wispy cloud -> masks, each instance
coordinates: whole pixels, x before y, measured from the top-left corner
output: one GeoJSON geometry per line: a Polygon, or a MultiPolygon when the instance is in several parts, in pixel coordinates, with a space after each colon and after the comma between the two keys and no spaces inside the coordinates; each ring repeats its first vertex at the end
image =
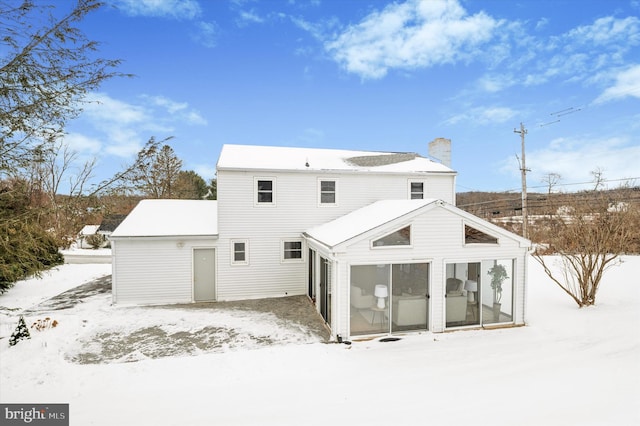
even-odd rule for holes
{"type": "Polygon", "coordinates": [[[463,122],[466,124],[482,125],[497,124],[506,122],[510,120],[518,114],[518,112],[508,107],[488,106],[478,107],[469,109],[467,112],[453,116],[446,120],[444,124],[453,125],[463,122]]]}
{"type": "Polygon", "coordinates": [[[627,69],[619,72],[615,76],[615,81],[612,86],[608,87],[594,102],[596,104],[602,103],[618,99],[629,97],[635,97],[640,98],[640,64],[637,64],[627,69]]]}
{"type": "Polygon", "coordinates": [[[191,32],[191,38],[197,43],[205,47],[210,48],[216,47],[218,40],[220,30],[218,24],[215,22],[211,22],[199,21],[195,23],[194,29],[191,32]]]}
{"type": "Polygon", "coordinates": [[[207,48],[212,48],[216,46],[219,34],[219,27],[217,23],[212,21],[206,21],[199,19],[203,16],[203,11],[198,0],[110,0],[121,12],[129,16],[136,17],[140,16],[188,21],[191,26],[190,30],[188,30],[193,41],[207,48]]]}
{"type": "Polygon", "coordinates": [[[364,78],[376,79],[384,77],[390,69],[408,70],[470,60],[483,52],[479,47],[491,40],[494,32],[500,23],[483,12],[470,16],[456,0],[428,1],[411,0],[401,4],[393,3],[382,10],[373,12],[357,24],[351,25],[325,43],[325,49],[332,55],[333,59],[348,71],[359,75],[364,78]]]}
{"type": "Polygon", "coordinates": [[[190,20],[198,17],[203,13],[198,0],[110,0],[124,13],[131,16],[140,16],[161,17],[177,19],[186,19],[190,20]]]}
{"type": "Polygon", "coordinates": [[[246,26],[250,24],[260,24],[265,22],[265,18],[259,16],[257,12],[253,9],[249,10],[239,10],[239,16],[236,22],[240,26],[246,26]]]}
{"type": "MultiPolygon", "coordinates": [[[[599,139],[574,137],[570,138],[558,138],[552,141],[544,148],[531,151],[527,153],[527,166],[531,171],[528,176],[529,185],[534,186],[542,182],[543,177],[551,173],[559,173],[562,177],[562,182],[571,183],[592,182],[592,177],[590,172],[598,168],[603,169],[605,178],[611,180],[634,178],[639,176],[636,158],[640,158],[640,146],[634,143],[627,137],[617,137],[604,137],[599,139]]],[[[503,161],[501,171],[512,176],[519,175],[519,167],[515,156],[503,161]]],[[[573,191],[581,188],[573,185],[569,190],[573,191]]],[[[583,187],[589,187],[588,183],[583,187]]]]}
{"type": "Polygon", "coordinates": [[[67,142],[81,154],[96,154],[100,152],[111,155],[127,158],[134,155],[151,136],[163,137],[179,135],[171,135],[177,124],[206,125],[206,120],[185,102],[178,102],[162,96],[154,96],[144,95],[139,97],[137,103],[130,103],[115,99],[104,93],[92,93],[86,98],[89,102],[83,109],[83,113],[78,120],[78,125],[74,126],[66,138],[67,142]],[[83,124],[88,126],[100,136],[99,140],[95,137],[89,138],[82,133],[83,124]]]}

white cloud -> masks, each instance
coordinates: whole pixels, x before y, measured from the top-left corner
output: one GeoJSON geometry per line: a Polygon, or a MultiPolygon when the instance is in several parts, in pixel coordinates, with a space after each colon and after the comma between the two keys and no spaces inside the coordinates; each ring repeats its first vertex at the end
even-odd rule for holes
{"type": "Polygon", "coordinates": [[[478,107],[472,108],[465,112],[452,117],[446,120],[444,124],[453,125],[460,123],[480,125],[487,125],[506,122],[510,120],[519,113],[511,108],[492,106],[486,107],[478,107]]]}
{"type": "Polygon", "coordinates": [[[635,97],[640,98],[640,65],[637,64],[623,71],[620,71],[615,77],[615,83],[604,91],[593,103],[602,103],[627,97],[635,97]]]}
{"type": "Polygon", "coordinates": [[[563,37],[576,43],[592,47],[597,46],[611,46],[617,48],[626,48],[631,45],[636,45],[640,43],[640,18],[632,16],[622,19],[618,19],[610,16],[597,19],[593,24],[578,27],[570,31],[563,37]]]}
{"type": "Polygon", "coordinates": [[[130,104],[114,99],[103,93],[93,93],[88,95],[86,99],[89,103],[83,108],[85,114],[97,121],[110,122],[117,122],[123,124],[133,124],[148,120],[145,110],[142,107],[130,104]]]}
{"type": "Polygon", "coordinates": [[[493,32],[501,24],[483,12],[469,16],[456,0],[421,1],[411,0],[401,4],[393,3],[382,10],[373,12],[359,23],[348,27],[341,33],[325,43],[325,48],[347,71],[358,74],[364,78],[383,78],[390,69],[401,69],[408,70],[468,60],[483,53],[480,46],[486,43],[493,37],[493,32]]]}
{"type": "Polygon", "coordinates": [[[210,48],[216,47],[219,33],[219,28],[216,22],[210,22],[200,21],[195,24],[195,29],[191,33],[191,38],[196,42],[201,45],[205,47],[210,48]]]}
{"type": "Polygon", "coordinates": [[[542,18],[536,22],[535,30],[541,30],[547,27],[549,23],[549,22],[548,18],[542,18]]]}
{"type": "Polygon", "coordinates": [[[156,96],[144,95],[139,97],[136,103],[125,102],[111,97],[105,93],[93,93],[87,97],[91,102],[87,104],[82,115],[77,119],[79,126],[73,126],[69,136],[71,141],[76,144],[79,151],[95,153],[102,148],[106,154],[127,158],[135,155],[145,142],[152,136],[163,138],[169,136],[180,136],[173,134],[176,124],[207,125],[206,120],[186,102],[175,101],[164,96],[156,96]],[[90,138],[83,134],[90,133],[98,136],[90,138]]]}
{"type": "Polygon", "coordinates": [[[64,140],[71,150],[78,152],[89,154],[97,154],[100,150],[103,144],[97,139],[93,138],[80,134],[75,133],[71,133],[64,136],[64,140]]]}
{"type": "Polygon", "coordinates": [[[116,6],[126,14],[132,16],[139,16],[162,17],[178,19],[194,19],[200,16],[202,12],[200,5],[197,0],[112,0],[116,6]]]}
{"type": "Polygon", "coordinates": [[[253,9],[248,11],[242,10],[239,13],[239,18],[237,21],[238,25],[242,27],[254,23],[264,23],[265,19],[261,17],[253,9]]]}
{"type": "Polygon", "coordinates": [[[488,75],[490,74],[482,76],[478,82],[478,86],[483,92],[487,92],[492,93],[501,91],[514,85],[518,82],[513,75],[509,74],[498,74],[488,75]]]}
{"type": "Polygon", "coordinates": [[[181,103],[173,101],[165,97],[161,96],[143,96],[143,98],[149,99],[152,103],[158,106],[164,107],[169,113],[175,113],[179,111],[185,110],[189,105],[185,102],[181,102],[181,103]]]}
{"type": "MultiPolygon", "coordinates": [[[[583,185],[573,185],[566,187],[567,192],[590,187],[593,176],[589,173],[598,168],[604,170],[605,179],[614,181],[619,179],[634,178],[640,176],[636,159],[640,157],[640,145],[633,144],[630,138],[624,136],[599,139],[561,138],[551,141],[547,147],[527,152],[527,168],[531,170],[527,177],[530,186],[540,185],[542,178],[550,173],[559,173],[562,177],[561,184],[568,184],[587,183],[583,185]]],[[[501,171],[513,176],[519,175],[519,169],[515,157],[504,160],[501,171]]],[[[618,182],[613,182],[610,187],[618,186],[618,182]]]]}

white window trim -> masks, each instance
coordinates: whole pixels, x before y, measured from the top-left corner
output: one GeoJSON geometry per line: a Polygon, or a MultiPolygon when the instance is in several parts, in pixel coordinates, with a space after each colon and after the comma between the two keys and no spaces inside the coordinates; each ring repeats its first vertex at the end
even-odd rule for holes
{"type": "Polygon", "coordinates": [[[408,195],[408,199],[412,199],[412,189],[411,187],[412,183],[421,183],[422,185],[422,196],[421,200],[426,198],[426,183],[424,180],[420,180],[410,179],[407,184],[408,195]]]}
{"type": "Polygon", "coordinates": [[[413,228],[411,224],[401,226],[390,231],[380,235],[370,240],[370,247],[372,250],[391,249],[408,249],[413,248],[413,228]],[[410,236],[408,245],[395,245],[375,246],[374,242],[403,229],[407,227],[411,228],[410,229],[410,236]]]}
{"type": "Polygon", "coordinates": [[[254,185],[253,189],[254,197],[254,205],[262,207],[275,207],[277,198],[277,181],[276,177],[270,176],[254,176],[254,185]],[[263,181],[261,180],[268,181],[272,181],[272,202],[258,202],[258,181],[263,181]]]}
{"type": "Polygon", "coordinates": [[[281,242],[280,247],[281,259],[281,263],[303,263],[305,260],[305,245],[302,239],[298,238],[292,238],[290,239],[282,239],[281,242]],[[286,259],[284,254],[285,252],[285,243],[293,243],[297,242],[301,243],[301,257],[292,259],[286,259]]]}
{"type": "Polygon", "coordinates": [[[231,239],[230,242],[230,261],[231,265],[249,265],[249,240],[245,239],[231,239]],[[235,261],[235,243],[244,243],[244,247],[245,259],[244,261],[235,261]]]}
{"type": "Polygon", "coordinates": [[[462,223],[462,243],[463,247],[469,246],[470,247],[480,247],[484,246],[489,247],[497,247],[501,245],[501,238],[497,236],[492,232],[486,230],[474,224],[471,224],[463,220],[462,223]],[[484,233],[496,239],[496,243],[467,243],[466,240],[465,226],[468,226],[484,233]]]}
{"type": "Polygon", "coordinates": [[[338,179],[334,178],[318,178],[317,183],[317,205],[320,207],[333,207],[338,206],[338,201],[339,183],[338,179]],[[321,186],[322,182],[329,182],[327,181],[335,182],[335,203],[322,203],[322,191],[321,186]]]}

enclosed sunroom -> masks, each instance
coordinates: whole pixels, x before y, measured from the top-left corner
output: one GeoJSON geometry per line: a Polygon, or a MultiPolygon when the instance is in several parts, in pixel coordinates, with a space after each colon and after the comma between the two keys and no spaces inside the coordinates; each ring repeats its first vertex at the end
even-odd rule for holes
{"type": "Polygon", "coordinates": [[[331,329],[334,338],[350,339],[362,336],[432,331],[436,332],[471,327],[520,325],[525,323],[526,272],[529,241],[439,200],[386,200],[374,203],[331,222],[311,229],[304,233],[309,251],[308,260],[309,295],[315,300],[319,311],[331,329]]]}

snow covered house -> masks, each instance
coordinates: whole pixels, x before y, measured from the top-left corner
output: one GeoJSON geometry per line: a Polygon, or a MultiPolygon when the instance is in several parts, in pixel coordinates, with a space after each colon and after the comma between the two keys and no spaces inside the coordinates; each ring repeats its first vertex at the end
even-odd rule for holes
{"type": "Polygon", "coordinates": [[[98,232],[99,225],[84,225],[83,227],[77,235],[76,239],[76,243],[79,248],[94,248],[93,245],[89,244],[86,240],[88,236],[94,235],[98,232]]]}
{"type": "Polygon", "coordinates": [[[448,167],[415,154],[300,148],[224,145],[217,166],[218,201],[146,200],[141,202],[111,236],[113,251],[113,298],[115,303],[176,303],[216,300],[234,300],[308,294],[336,338],[349,339],[353,336],[418,331],[442,332],[448,329],[494,325],[524,324],[527,253],[531,242],[455,207],[455,172],[448,167]]]}

